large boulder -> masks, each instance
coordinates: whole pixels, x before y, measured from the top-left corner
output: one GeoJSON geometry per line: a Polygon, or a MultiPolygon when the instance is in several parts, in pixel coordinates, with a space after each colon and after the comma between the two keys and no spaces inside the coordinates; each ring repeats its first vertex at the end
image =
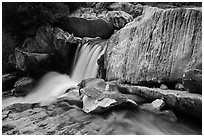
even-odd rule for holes
{"type": "Polygon", "coordinates": [[[69,70],[68,64],[71,64],[72,59],[74,56],[75,51],[77,47],[77,41],[73,36],[66,32],[58,28],[54,28],[50,26],[43,26],[38,29],[38,30],[35,37],[31,38],[26,38],[23,45],[19,48],[15,48],[14,53],[14,55],[12,55],[11,54],[9,63],[13,65],[16,69],[33,74],[37,74],[42,72],[43,74],[47,72],[48,71],[54,70],[59,71],[64,73],[65,72],[69,71],[69,70]]]}
{"type": "Polygon", "coordinates": [[[106,80],[110,80],[113,78],[118,78],[123,80],[128,83],[137,84],[143,81],[148,81],[159,82],[168,81],[181,82],[182,77],[184,73],[187,69],[192,69],[196,68],[201,69],[202,59],[202,28],[202,13],[201,9],[197,8],[187,8],[165,9],[161,9],[153,7],[144,6],[144,14],[140,18],[136,18],[133,22],[129,23],[123,28],[113,35],[109,40],[105,54],[104,63],[106,71],[106,80]]]}
{"type": "Polygon", "coordinates": [[[124,84],[118,84],[111,82],[109,82],[109,85],[113,87],[113,86],[117,86],[115,88],[120,92],[124,93],[125,94],[134,94],[145,98],[151,101],[158,99],[162,99],[168,107],[179,112],[183,113],[183,114],[191,116],[196,119],[199,120],[202,118],[202,96],[198,94],[192,93],[186,92],[188,91],[169,90],[164,90],[157,88],[151,88],[140,86],[132,86],[124,84]]]}

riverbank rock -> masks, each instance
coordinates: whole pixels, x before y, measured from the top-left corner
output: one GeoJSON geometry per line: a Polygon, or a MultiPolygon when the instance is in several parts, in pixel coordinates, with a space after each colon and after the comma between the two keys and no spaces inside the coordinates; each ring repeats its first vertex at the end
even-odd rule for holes
{"type": "Polygon", "coordinates": [[[190,91],[188,92],[202,94],[202,70],[196,69],[190,69],[192,70],[188,70],[184,73],[183,78],[183,83],[185,90],[190,91]]]}
{"type": "Polygon", "coordinates": [[[82,94],[83,106],[83,111],[87,113],[100,113],[110,108],[115,106],[119,106],[125,103],[130,103],[136,107],[138,105],[133,100],[129,99],[124,95],[120,93],[101,90],[98,89],[93,87],[92,88],[88,87],[80,90],[80,94],[82,94]]]}
{"type": "Polygon", "coordinates": [[[109,40],[106,51],[104,55],[104,64],[106,71],[106,80],[110,80],[114,77],[120,79],[125,80],[126,83],[137,84],[144,81],[162,82],[169,81],[177,81],[181,82],[184,72],[188,69],[193,69],[197,68],[201,69],[202,59],[202,38],[201,40],[202,34],[201,28],[202,16],[202,10],[198,8],[183,8],[165,9],[161,9],[153,7],[144,6],[144,14],[138,18],[134,19],[134,21],[129,23],[123,28],[113,35],[109,40]]]}
{"type": "MultiPolygon", "coordinates": [[[[200,94],[196,94],[190,93],[186,91],[170,90],[164,90],[157,88],[149,88],[141,86],[133,86],[122,84],[117,84],[118,90],[123,93],[130,94],[135,94],[145,98],[151,101],[158,99],[162,99],[168,107],[172,109],[187,115],[189,115],[194,118],[200,120],[202,117],[202,97],[200,94]]],[[[115,84],[116,83],[112,83],[114,86],[115,84]]],[[[111,81],[109,84],[110,85],[111,85],[111,81]]]]}

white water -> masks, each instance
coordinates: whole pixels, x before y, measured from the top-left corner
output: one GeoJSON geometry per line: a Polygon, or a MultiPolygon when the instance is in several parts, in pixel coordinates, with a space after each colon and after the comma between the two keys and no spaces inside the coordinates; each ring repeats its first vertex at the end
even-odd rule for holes
{"type": "Polygon", "coordinates": [[[78,54],[75,58],[79,57],[78,58],[76,62],[76,64],[73,70],[72,71],[71,77],[65,74],[61,74],[56,72],[50,72],[43,76],[35,88],[29,90],[33,91],[25,97],[13,97],[6,99],[3,100],[2,104],[3,108],[14,103],[39,103],[42,105],[48,105],[55,102],[59,96],[63,95],[66,91],[66,90],[70,88],[77,87],[76,85],[83,79],[96,77],[98,67],[97,63],[97,59],[104,53],[105,48],[100,46],[100,42],[94,42],[92,43],[88,43],[84,44],[78,54]]]}

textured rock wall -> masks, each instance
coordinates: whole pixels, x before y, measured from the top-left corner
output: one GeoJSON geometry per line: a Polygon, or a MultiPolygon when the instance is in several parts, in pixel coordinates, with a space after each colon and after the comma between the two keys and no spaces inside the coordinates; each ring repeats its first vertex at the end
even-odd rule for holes
{"type": "Polygon", "coordinates": [[[170,9],[162,9],[150,7],[145,6],[143,15],[137,18],[135,18],[133,22],[129,23],[122,29],[110,38],[105,54],[104,62],[106,71],[106,79],[109,80],[116,78],[122,79],[130,83],[135,84],[141,81],[157,81],[168,80],[173,81],[180,80],[185,70],[193,68],[201,69],[202,57],[202,33],[201,29],[202,19],[202,13],[201,9],[191,9],[193,8],[186,9],[182,8],[170,9]]]}

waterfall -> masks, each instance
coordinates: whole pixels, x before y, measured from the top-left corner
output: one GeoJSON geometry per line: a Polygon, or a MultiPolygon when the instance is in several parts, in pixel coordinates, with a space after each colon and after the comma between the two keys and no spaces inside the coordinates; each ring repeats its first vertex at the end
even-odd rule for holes
{"type": "Polygon", "coordinates": [[[77,87],[77,84],[83,79],[91,78],[95,78],[97,74],[98,67],[97,63],[97,59],[104,53],[106,45],[106,41],[105,43],[104,40],[98,40],[96,41],[88,42],[83,45],[79,44],[76,51],[71,72],[71,75],[69,76],[65,74],[61,74],[56,72],[50,72],[45,75],[39,80],[37,86],[34,88],[29,90],[33,91],[25,97],[13,97],[3,100],[3,107],[10,105],[14,103],[36,103],[40,102],[42,106],[43,105],[48,105],[56,101],[59,96],[63,95],[66,91],[66,90],[70,88],[77,87]]]}
{"type": "Polygon", "coordinates": [[[78,54],[74,55],[77,56],[78,56],[78,58],[75,66],[71,74],[71,79],[77,82],[79,82],[83,79],[91,78],[95,78],[97,74],[98,65],[97,64],[97,59],[104,53],[105,49],[105,47],[101,46],[100,40],[95,42],[89,43],[84,44],[78,54]]]}

